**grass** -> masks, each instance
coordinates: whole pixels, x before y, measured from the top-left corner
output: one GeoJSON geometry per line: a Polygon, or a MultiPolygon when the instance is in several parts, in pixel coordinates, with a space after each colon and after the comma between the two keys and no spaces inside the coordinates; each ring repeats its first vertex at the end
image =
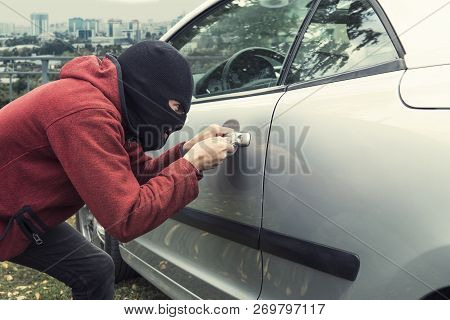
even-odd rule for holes
{"type": "MultiPolygon", "coordinates": [[[[0,300],[39,300],[44,299],[48,300],[61,299],[71,299],[71,289],[57,280],[43,273],[18,265],[8,262],[2,262],[0,265],[0,300]]],[[[124,300],[151,300],[170,299],[144,279],[139,277],[116,285],[115,299],[124,300]]]]}
{"type": "MultiPolygon", "coordinates": [[[[43,299],[50,300],[54,300],[58,299],[65,300],[71,299],[71,290],[61,282],[45,274],[29,268],[14,264],[10,262],[0,262],[0,300],[39,300],[43,299]]],[[[115,286],[115,295],[114,299],[123,300],[154,300],[169,299],[168,297],[144,279],[140,277],[120,283],[115,286]]],[[[74,225],[74,218],[67,220],[70,224],[74,225]]]]}

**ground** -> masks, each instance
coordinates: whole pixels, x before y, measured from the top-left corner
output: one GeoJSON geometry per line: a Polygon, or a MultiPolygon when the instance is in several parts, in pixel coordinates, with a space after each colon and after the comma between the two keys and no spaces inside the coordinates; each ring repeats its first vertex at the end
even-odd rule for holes
{"type": "MultiPolygon", "coordinates": [[[[0,300],[11,299],[16,299],[20,300],[29,299],[71,299],[71,293],[70,288],[53,278],[47,275],[25,267],[8,262],[2,262],[0,265],[0,300]]],[[[132,300],[140,299],[153,300],[167,299],[169,298],[149,283],[144,279],[139,277],[135,279],[123,282],[116,285],[115,299],[132,300]]],[[[74,221],[73,218],[67,221],[73,225],[74,221]]]]}
{"type": "MultiPolygon", "coordinates": [[[[28,268],[24,267],[8,262],[2,262],[0,265],[0,300],[11,299],[71,299],[71,294],[70,289],[60,282],[51,277],[28,268]]],[[[115,299],[123,299],[127,300],[144,299],[152,300],[169,299],[165,295],[142,278],[137,278],[116,285],[116,290],[115,299]]]]}

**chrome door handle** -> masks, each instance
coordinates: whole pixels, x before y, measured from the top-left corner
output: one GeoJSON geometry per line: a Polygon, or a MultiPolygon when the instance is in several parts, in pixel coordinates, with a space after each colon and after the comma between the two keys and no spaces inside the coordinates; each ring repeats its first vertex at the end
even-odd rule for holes
{"type": "Polygon", "coordinates": [[[231,145],[232,144],[235,148],[240,147],[247,147],[250,145],[251,139],[251,134],[247,132],[233,132],[231,133],[225,136],[230,138],[231,145]]]}

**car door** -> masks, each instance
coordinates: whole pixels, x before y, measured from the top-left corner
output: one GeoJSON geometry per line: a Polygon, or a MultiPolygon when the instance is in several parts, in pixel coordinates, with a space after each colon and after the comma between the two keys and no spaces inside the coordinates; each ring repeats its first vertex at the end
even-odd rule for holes
{"type": "Polygon", "coordinates": [[[259,242],[262,214],[263,171],[270,121],[275,105],[283,94],[286,87],[279,85],[279,78],[287,55],[302,23],[310,8],[310,1],[301,0],[287,1],[234,0],[219,2],[175,33],[169,42],[189,60],[195,80],[194,100],[185,127],[170,137],[167,148],[187,139],[210,124],[228,125],[238,131],[250,132],[252,136],[250,146],[238,150],[216,169],[205,173],[199,184],[200,192],[197,199],[158,228],[144,236],[124,245],[123,257],[142,274],[174,298],[227,298],[256,299],[260,293],[262,277],[262,263],[259,242]]]}
{"type": "MultiPolygon", "coordinates": [[[[385,17],[375,1],[359,0],[322,0],[317,3],[308,26],[302,32],[301,44],[289,72],[286,76],[287,92],[281,99],[274,113],[268,151],[268,158],[265,176],[263,225],[261,233],[264,267],[262,299],[304,299],[379,298],[383,297],[395,298],[394,290],[390,295],[384,289],[399,271],[395,261],[401,257],[397,247],[408,236],[393,231],[401,221],[394,218],[402,200],[392,198],[395,190],[409,180],[397,181],[395,175],[407,177],[406,169],[397,159],[404,159],[404,164],[410,161],[398,150],[408,150],[408,135],[402,126],[412,114],[403,105],[398,95],[398,87],[405,68],[402,48],[385,17]]],[[[403,253],[411,248],[406,245],[403,253]]]]}

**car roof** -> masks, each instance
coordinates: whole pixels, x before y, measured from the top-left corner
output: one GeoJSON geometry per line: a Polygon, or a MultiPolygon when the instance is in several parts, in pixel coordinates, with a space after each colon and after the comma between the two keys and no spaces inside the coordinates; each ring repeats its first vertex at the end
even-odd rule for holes
{"type": "MultiPolygon", "coordinates": [[[[450,29],[450,1],[446,0],[432,0],[422,1],[400,0],[377,0],[380,4],[394,28],[406,52],[405,60],[408,68],[412,68],[444,64],[450,64],[450,43],[448,33],[450,29]]],[[[161,39],[166,41],[187,23],[212,6],[219,2],[223,2],[226,0],[208,0],[188,14],[178,23],[165,34],[161,39]]]]}

